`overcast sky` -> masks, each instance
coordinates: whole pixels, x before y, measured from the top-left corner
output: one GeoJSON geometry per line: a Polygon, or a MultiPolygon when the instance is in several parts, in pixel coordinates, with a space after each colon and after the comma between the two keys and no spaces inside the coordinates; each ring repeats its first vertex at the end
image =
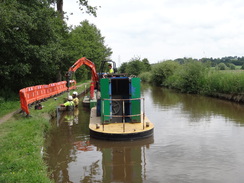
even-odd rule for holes
{"type": "Polygon", "coordinates": [[[147,58],[150,63],[156,63],[163,60],[181,58],[185,57],[198,58],[208,57],[219,58],[227,56],[244,56],[244,0],[150,0],[89,0],[89,4],[102,7],[97,10],[97,18],[83,14],[78,8],[77,0],[64,0],[64,10],[69,16],[68,25],[78,25],[86,18],[89,22],[95,24],[105,38],[105,43],[108,47],[112,48],[113,54],[111,58],[119,64],[127,62],[133,58],[138,57],[142,59],[147,58]],[[68,14],[73,12],[73,16],[68,14]]]}

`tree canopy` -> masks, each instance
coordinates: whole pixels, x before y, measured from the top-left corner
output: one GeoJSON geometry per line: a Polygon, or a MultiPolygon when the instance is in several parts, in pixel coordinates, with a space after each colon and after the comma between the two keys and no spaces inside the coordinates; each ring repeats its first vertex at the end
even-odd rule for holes
{"type": "Polygon", "coordinates": [[[140,73],[150,71],[151,69],[151,64],[150,66],[149,62],[147,58],[142,59],[142,60],[139,58],[133,58],[128,62],[126,62],[121,65],[119,69],[119,72],[122,73],[127,73],[131,75],[136,75],[137,77],[140,73]]]}
{"type": "MultiPolygon", "coordinates": [[[[79,0],[75,2],[79,3],[79,8],[81,11],[94,16],[96,17],[98,15],[96,14],[98,7],[96,6],[91,6],[88,2],[88,0],[79,0]]],[[[64,14],[63,9],[63,0],[48,0],[49,4],[50,3],[56,4],[57,10],[61,15],[62,19],[64,14]]]]}
{"type": "Polygon", "coordinates": [[[0,78],[1,84],[0,97],[4,95],[10,90],[13,92],[17,93],[19,89],[29,86],[41,84],[47,84],[51,82],[56,82],[60,77],[56,76],[60,73],[62,74],[67,71],[72,64],[81,57],[85,56],[89,58],[97,64],[102,60],[111,55],[112,51],[105,44],[104,38],[96,27],[87,21],[83,21],[80,26],[73,29],[69,29],[65,22],[61,19],[59,14],[53,9],[47,0],[12,0],[10,1],[0,1],[0,78]]]}
{"type": "MultiPolygon", "coordinates": [[[[65,41],[65,46],[66,60],[70,60],[69,65],[70,66],[78,59],[82,57],[85,57],[94,62],[97,68],[101,67],[100,66],[101,61],[105,60],[105,58],[110,56],[112,53],[112,49],[105,45],[105,39],[101,34],[100,30],[93,24],[91,24],[86,20],[85,20],[80,23],[80,26],[75,27],[70,33],[68,37],[65,41]]],[[[76,71],[76,77],[78,77],[78,80],[85,77],[87,73],[84,68],[85,67],[83,67],[76,71]]],[[[66,65],[67,69],[68,65],[66,65]]]]}

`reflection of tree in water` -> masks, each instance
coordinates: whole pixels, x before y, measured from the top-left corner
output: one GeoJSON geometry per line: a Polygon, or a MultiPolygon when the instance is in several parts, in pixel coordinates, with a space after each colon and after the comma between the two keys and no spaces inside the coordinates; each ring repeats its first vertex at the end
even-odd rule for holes
{"type": "Polygon", "coordinates": [[[70,130],[65,130],[59,129],[61,130],[56,130],[51,133],[49,138],[50,142],[50,143],[47,147],[46,151],[48,155],[47,160],[48,158],[49,172],[51,172],[51,178],[55,180],[55,182],[67,182],[69,181],[68,168],[68,163],[75,160],[75,156],[71,156],[70,154],[74,154],[75,153],[70,150],[73,148],[73,141],[71,136],[70,138],[71,132],[70,130]]]}
{"type": "Polygon", "coordinates": [[[83,177],[84,177],[80,182],[87,183],[100,182],[104,182],[101,180],[96,180],[96,176],[94,175],[98,175],[100,173],[99,169],[100,171],[99,161],[101,160],[97,160],[97,161],[92,163],[89,167],[85,166],[87,167],[83,167],[83,177]]]}
{"type": "Polygon", "coordinates": [[[172,107],[176,107],[183,111],[188,115],[191,120],[195,122],[199,121],[203,119],[207,120],[213,115],[220,115],[233,120],[238,123],[244,124],[244,106],[240,104],[229,101],[208,97],[200,95],[193,94],[177,93],[176,91],[160,87],[150,86],[150,90],[144,89],[146,96],[149,91],[154,104],[165,109],[170,108],[172,111],[172,107]]]}
{"type": "MultiPolygon", "coordinates": [[[[57,182],[68,182],[70,181],[68,169],[68,164],[71,162],[76,161],[77,155],[77,149],[75,146],[74,142],[77,141],[77,133],[80,134],[80,126],[85,124],[80,124],[75,121],[80,116],[79,111],[75,110],[76,111],[67,111],[57,114],[58,118],[51,121],[52,125],[52,129],[50,131],[46,140],[46,157],[44,158],[48,164],[48,170],[50,173],[50,178],[57,182]],[[71,122],[68,120],[74,120],[71,122]]],[[[85,133],[84,134],[86,137],[85,133]]]]}
{"type": "Polygon", "coordinates": [[[180,98],[182,94],[174,92],[174,91],[167,89],[155,86],[151,88],[151,97],[154,103],[155,104],[166,107],[168,106],[171,107],[177,105],[179,105],[180,99],[180,98]]]}

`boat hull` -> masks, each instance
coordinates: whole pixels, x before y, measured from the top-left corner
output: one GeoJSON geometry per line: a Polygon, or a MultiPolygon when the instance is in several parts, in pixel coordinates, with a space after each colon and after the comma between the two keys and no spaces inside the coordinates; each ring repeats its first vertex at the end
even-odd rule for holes
{"type": "Polygon", "coordinates": [[[111,140],[124,141],[141,139],[146,138],[153,136],[154,126],[149,120],[146,116],[145,119],[144,123],[140,122],[141,123],[123,123],[119,122],[117,123],[113,123],[101,124],[101,118],[96,116],[96,107],[91,108],[90,121],[89,127],[90,131],[90,136],[93,138],[105,140],[111,140]]]}
{"type": "Polygon", "coordinates": [[[148,131],[133,133],[125,133],[127,134],[119,133],[103,133],[90,129],[90,136],[93,138],[105,140],[109,140],[126,141],[137,140],[139,139],[148,138],[152,136],[153,136],[153,129],[148,130],[148,131]]]}

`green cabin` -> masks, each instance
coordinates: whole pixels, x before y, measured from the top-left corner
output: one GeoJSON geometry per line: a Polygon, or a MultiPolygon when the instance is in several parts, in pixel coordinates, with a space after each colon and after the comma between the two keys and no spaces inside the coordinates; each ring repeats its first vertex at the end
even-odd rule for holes
{"type": "Polygon", "coordinates": [[[101,117],[102,123],[116,123],[125,122],[132,123],[141,122],[141,109],[140,78],[134,77],[112,77],[108,78],[100,78],[100,98],[97,102],[97,115],[101,117]]]}

